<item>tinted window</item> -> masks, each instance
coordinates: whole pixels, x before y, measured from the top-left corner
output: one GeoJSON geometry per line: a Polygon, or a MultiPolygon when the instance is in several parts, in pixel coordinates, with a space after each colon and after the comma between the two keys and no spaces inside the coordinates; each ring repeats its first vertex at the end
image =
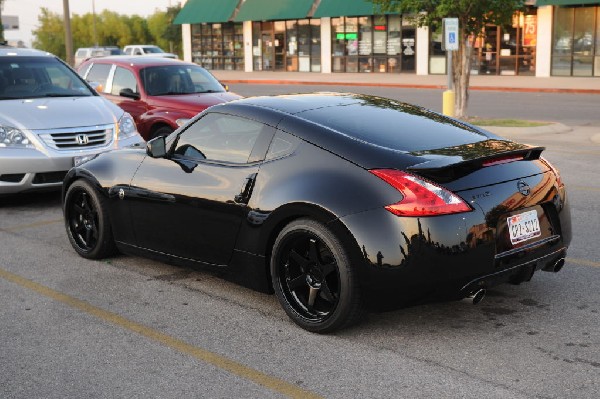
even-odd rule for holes
{"type": "Polygon", "coordinates": [[[96,64],[98,63],[92,65],[92,66],[85,79],[89,82],[94,82],[98,84],[97,91],[100,92],[104,91],[112,64],[96,64]]]}
{"type": "Polygon", "coordinates": [[[175,154],[185,157],[215,161],[240,164],[247,163],[253,148],[261,132],[268,127],[258,122],[234,116],[216,113],[210,113],[197,121],[180,135],[176,145],[175,154]]]}
{"type": "Polygon", "coordinates": [[[0,98],[5,99],[74,96],[88,96],[93,94],[77,74],[53,57],[0,57],[0,98]]]}
{"type": "Polygon", "coordinates": [[[138,93],[137,82],[132,72],[121,67],[117,67],[114,74],[111,92],[114,95],[118,95],[122,89],[130,89],[134,93],[138,93]]]}
{"type": "Polygon", "coordinates": [[[266,155],[267,160],[279,158],[288,155],[292,153],[298,143],[298,138],[284,132],[278,130],[273,139],[266,155]]]}
{"type": "Polygon", "coordinates": [[[457,146],[489,139],[474,129],[433,112],[412,105],[375,97],[363,96],[356,96],[360,101],[356,103],[342,106],[318,108],[302,112],[297,115],[333,129],[343,134],[374,145],[395,150],[410,152],[457,146]]]}
{"type": "Polygon", "coordinates": [[[147,93],[154,96],[216,92],[225,92],[223,86],[209,73],[201,67],[190,65],[168,65],[170,66],[151,67],[145,68],[140,71],[140,77],[143,85],[147,93]]]}

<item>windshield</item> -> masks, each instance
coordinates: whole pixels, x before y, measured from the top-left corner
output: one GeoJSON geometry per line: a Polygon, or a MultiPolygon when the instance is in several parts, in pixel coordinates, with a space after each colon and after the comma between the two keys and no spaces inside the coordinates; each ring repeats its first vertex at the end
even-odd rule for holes
{"type": "Polygon", "coordinates": [[[51,57],[19,56],[1,56],[0,61],[0,100],[20,99],[27,98],[92,96],[93,94],[80,77],[68,67],[55,58],[51,57]]]}
{"type": "Polygon", "coordinates": [[[163,53],[164,51],[157,47],[143,47],[144,54],[145,53],[163,53]]]}
{"type": "Polygon", "coordinates": [[[175,65],[148,67],[141,70],[140,74],[143,86],[148,95],[153,96],[193,94],[198,93],[213,93],[225,91],[222,85],[207,71],[199,66],[182,64],[184,65],[175,65]]]}

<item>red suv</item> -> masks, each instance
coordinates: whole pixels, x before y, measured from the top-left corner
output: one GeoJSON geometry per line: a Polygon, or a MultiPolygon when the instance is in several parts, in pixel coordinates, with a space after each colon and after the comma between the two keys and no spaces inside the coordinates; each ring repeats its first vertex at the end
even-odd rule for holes
{"type": "Polygon", "coordinates": [[[227,91],[223,85],[209,72],[196,64],[165,58],[121,56],[88,59],[77,68],[80,75],[94,86],[98,92],[133,116],[140,134],[146,141],[161,135],[167,135],[182,125],[198,113],[213,105],[238,99],[242,97],[227,91]]]}

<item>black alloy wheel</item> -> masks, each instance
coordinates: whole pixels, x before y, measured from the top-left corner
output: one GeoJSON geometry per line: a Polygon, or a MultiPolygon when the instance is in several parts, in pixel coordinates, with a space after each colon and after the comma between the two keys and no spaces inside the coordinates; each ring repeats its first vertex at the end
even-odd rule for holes
{"type": "Polygon", "coordinates": [[[86,258],[95,259],[100,259],[115,253],[116,249],[109,223],[106,207],[104,203],[104,199],[100,197],[93,187],[87,182],[82,180],[77,180],[69,188],[65,197],[64,206],[64,210],[65,224],[70,242],[78,254],[86,258]]]}
{"type": "Polygon", "coordinates": [[[275,292],[285,311],[292,320],[306,330],[321,333],[330,332],[353,323],[361,317],[362,309],[357,286],[348,257],[340,242],[327,227],[315,221],[303,219],[291,223],[282,230],[275,243],[271,261],[271,273],[275,292]]]}

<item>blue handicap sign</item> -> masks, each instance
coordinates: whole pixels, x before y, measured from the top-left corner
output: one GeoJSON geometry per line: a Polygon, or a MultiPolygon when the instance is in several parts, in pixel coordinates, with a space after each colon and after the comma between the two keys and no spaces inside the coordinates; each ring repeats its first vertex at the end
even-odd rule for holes
{"type": "Polygon", "coordinates": [[[456,36],[455,32],[449,32],[449,36],[448,37],[449,43],[453,44],[456,43],[456,36]]]}

